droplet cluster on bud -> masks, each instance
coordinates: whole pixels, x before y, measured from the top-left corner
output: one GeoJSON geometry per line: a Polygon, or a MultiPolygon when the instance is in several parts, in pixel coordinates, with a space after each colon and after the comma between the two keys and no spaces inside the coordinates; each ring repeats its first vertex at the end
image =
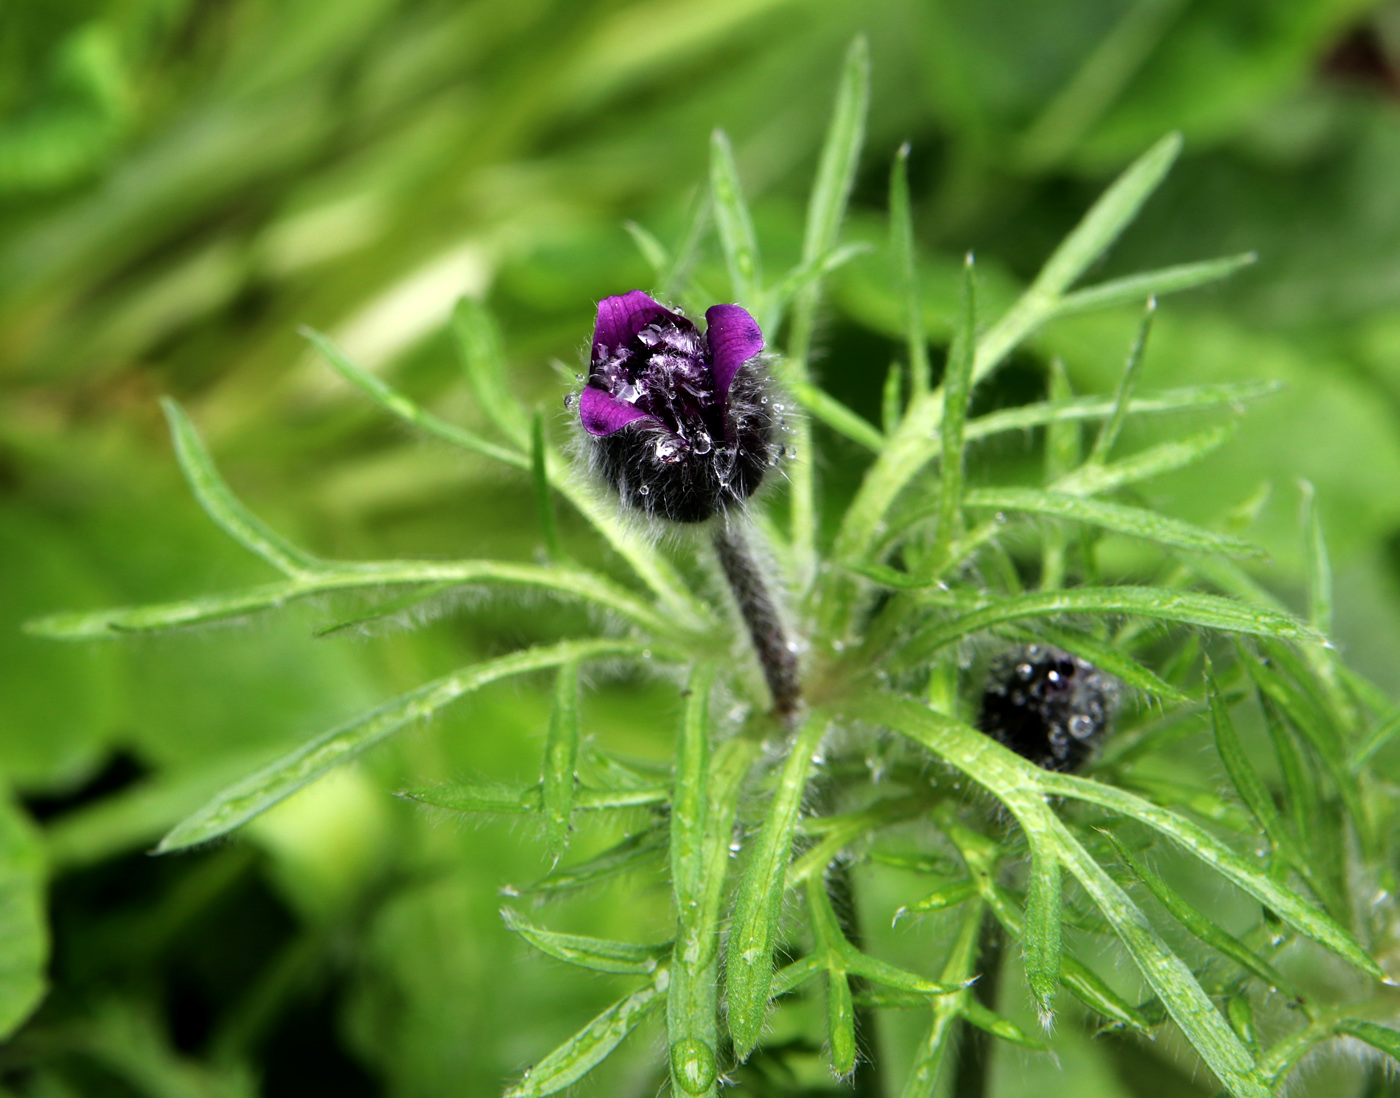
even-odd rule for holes
{"type": "Polygon", "coordinates": [[[777,457],[777,422],[760,356],[764,343],[756,321],[738,305],[715,305],[706,311],[707,329],[702,333],[686,316],[663,306],[639,290],[600,301],[594,334],[588,379],[579,400],[580,422],[590,437],[592,463],[628,506],[682,524],[701,522],[752,495],[777,457]]]}
{"type": "Polygon", "coordinates": [[[1002,655],[991,666],[982,699],[979,726],[982,731],[1042,768],[1057,771],[1077,770],[1089,757],[1111,722],[1118,686],[1117,680],[1085,661],[1051,645],[1022,646],[1002,655]]]}

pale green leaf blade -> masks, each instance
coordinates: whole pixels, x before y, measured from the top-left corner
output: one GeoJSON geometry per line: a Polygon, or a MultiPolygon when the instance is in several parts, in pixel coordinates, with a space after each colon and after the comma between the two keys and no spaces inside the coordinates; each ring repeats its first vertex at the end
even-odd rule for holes
{"type": "Polygon", "coordinates": [[[1022,941],[1026,977],[1043,1027],[1053,1018],[1054,1000],[1060,977],[1061,960],[1062,889],[1060,863],[1054,849],[1037,836],[1031,840],[1031,863],[1022,941]]]}
{"type": "Polygon", "coordinates": [[[532,421],[531,440],[531,476],[538,518],[547,555],[550,561],[560,564],[565,559],[560,543],[548,470],[549,451],[547,446],[543,411],[537,408],[532,421]]]}
{"type": "Polygon", "coordinates": [[[1194,936],[1264,982],[1269,989],[1296,998],[1297,992],[1293,985],[1267,961],[1189,904],[1158,875],[1111,833],[1110,838],[1120,858],[1157,899],[1172,917],[1194,936]]]}
{"type": "Polygon", "coordinates": [[[929,391],[931,382],[928,349],[924,330],[908,178],[908,161],[911,149],[907,141],[897,152],[891,168],[889,196],[891,251],[897,279],[903,297],[906,343],[911,384],[911,400],[918,400],[929,391]]]}
{"type": "Polygon", "coordinates": [[[741,303],[756,309],[761,294],[762,274],[758,245],[750,213],[744,198],[731,143],[723,130],[717,128],[711,135],[710,176],[711,199],[720,238],[734,293],[741,303]]]}
{"type": "MultiPolygon", "coordinates": [[[[1035,809],[1056,836],[1061,858],[1096,903],[1179,1028],[1228,1090],[1238,1098],[1272,1098],[1272,1093],[1254,1059],[1203,990],[1190,968],[1166,946],[1131,899],[1037,798],[1035,809]]],[[[1019,816],[1018,806],[1008,803],[1019,816]]]]}
{"type": "Polygon", "coordinates": [[[314,573],[322,567],[322,562],[296,546],[266,525],[236,497],[218,472],[202,440],[193,424],[174,400],[164,397],[161,403],[167,419],[179,464],[194,495],[207,514],[236,541],[287,575],[296,577],[314,573]]]}
{"type": "Polygon", "coordinates": [[[1381,970],[1350,933],[1314,905],[1271,878],[1192,821],[1123,790],[1071,774],[1045,774],[1046,791],[1092,803],[1137,820],[1163,834],[1276,913],[1287,924],[1378,979],[1385,978],[1381,970]]]}
{"type": "Polygon", "coordinates": [[[942,386],[943,400],[943,416],[940,434],[942,448],[941,479],[935,560],[942,566],[958,533],[964,482],[964,430],[972,387],[972,373],[976,349],[977,315],[975,269],[973,258],[970,252],[965,259],[958,315],[942,386]]]}
{"type": "Polygon", "coordinates": [[[207,842],[237,828],[337,766],[346,763],[405,726],[428,717],[464,695],[502,678],[558,666],[567,662],[636,653],[638,645],[624,641],[594,640],[566,642],[549,647],[526,650],[453,673],[408,693],[359,718],[319,736],[220,793],[212,801],[177,825],[161,842],[156,850],[166,853],[207,842]]]}
{"type": "Polygon", "coordinates": [[[528,469],[528,459],[525,454],[490,441],[473,432],[450,423],[422,409],[415,403],[374,374],[356,364],[325,335],[308,327],[301,327],[300,334],[315,346],[325,359],[339,374],[366,394],[381,408],[425,433],[455,446],[487,456],[519,469],[528,469]]]}
{"type": "Polygon", "coordinates": [[[44,897],[45,871],[42,841],[27,817],[7,798],[0,798],[0,1041],[4,1040],[29,1016],[43,996],[46,984],[45,973],[49,943],[44,897]]]}
{"type": "Polygon", "coordinates": [[[1059,297],[1095,262],[1108,250],[1124,230],[1136,217],[1141,207],[1162,182],[1180,152],[1182,141],[1180,134],[1172,133],[1161,139],[1128,168],[1106,191],[1046,262],[1032,287],[1032,292],[1051,298],[1059,297]]]}
{"type": "Polygon", "coordinates": [[[728,947],[727,986],[730,1028],[740,1059],[746,1056],[757,1043],[765,1019],[773,976],[773,955],[785,883],[786,869],[802,796],[812,765],[812,757],[825,731],[826,718],[818,713],[808,713],[780,772],[777,786],[742,879],[735,902],[728,947]]]}
{"type": "Polygon", "coordinates": [[[918,663],[943,646],[978,631],[1009,621],[1077,613],[1117,613],[1232,632],[1314,641],[1318,639],[1312,629],[1286,613],[1207,594],[1164,588],[1125,586],[1112,587],[1086,587],[1052,591],[1037,591],[1008,597],[982,607],[934,623],[916,632],[900,654],[899,661],[906,666],[918,663]]]}
{"type": "Polygon", "coordinates": [[[1037,1051],[1046,1051],[1050,1046],[1043,1040],[1029,1035],[1019,1026],[1010,1020],[984,1006],[976,998],[968,998],[961,1008],[960,1013],[971,1024],[1000,1039],[1019,1046],[1037,1051]]]}
{"type": "Polygon", "coordinates": [[[1086,463],[1092,466],[1102,466],[1117,439],[1126,418],[1127,407],[1132,397],[1145,352],[1157,306],[1154,298],[1149,298],[1145,312],[1128,355],[1124,370],[1115,394],[1113,411],[1101,428],[1086,463]]]}
{"type": "Polygon", "coordinates": [[[851,971],[863,976],[872,981],[895,989],[926,996],[939,996],[956,994],[964,989],[965,984],[934,981],[859,951],[847,945],[841,952],[841,961],[851,971]]]}
{"type": "Polygon", "coordinates": [[[1061,491],[995,487],[969,490],[964,498],[966,507],[1033,514],[1085,523],[1114,532],[1190,552],[1219,554],[1236,558],[1262,558],[1264,551],[1238,536],[1213,531],[1145,509],[1081,496],[1061,491]]]}
{"type": "Polygon", "coordinates": [[[864,36],[858,36],[851,44],[846,54],[832,118],[824,143],[808,208],[802,255],[805,260],[813,260],[835,247],[858,166],[863,142],[870,95],[870,70],[869,49],[864,36]]]}
{"type": "Polygon", "coordinates": [[[671,267],[672,259],[664,244],[652,233],[636,221],[627,220],[623,226],[658,279],[671,267]]]}
{"type": "Polygon", "coordinates": [[[561,665],[557,673],[554,700],[546,741],[541,777],[541,805],[544,816],[547,855],[556,863],[567,845],[574,805],[577,778],[576,771],[580,737],[579,718],[579,662],[572,660],[561,665]]]}
{"type": "MultiPolygon", "coordinates": [[[[523,789],[513,789],[496,784],[462,782],[404,790],[398,795],[431,807],[467,814],[492,814],[515,815],[539,813],[543,804],[540,786],[523,789]]],[[[663,787],[638,787],[622,789],[596,789],[583,787],[574,792],[574,811],[624,811],[652,807],[666,803],[670,791],[663,787]]]]}
{"type": "Polygon", "coordinates": [[[828,974],[828,1031],[832,1073],[839,1078],[849,1075],[855,1068],[856,1047],[854,1027],[854,1010],[849,982],[845,973],[833,967],[828,974]]]}
{"type": "Polygon", "coordinates": [[[660,969],[650,984],[620,1000],[597,1016],[568,1040],[531,1068],[519,1083],[506,1092],[506,1098],[542,1098],[565,1089],[581,1079],[607,1058],[641,1021],[664,1003],[666,969],[660,969]]]}
{"type": "Polygon", "coordinates": [[[885,444],[885,438],[881,431],[816,385],[801,381],[793,381],[786,386],[796,400],[814,417],[832,429],[877,454],[885,444]]]}
{"type": "Polygon", "coordinates": [[[670,952],[670,945],[646,945],[609,940],[588,936],[558,933],[534,925],[510,908],[502,908],[501,915],[508,928],[544,954],[574,966],[605,973],[652,975],[670,952]]]}
{"type": "Polygon", "coordinates": [[[1127,458],[1104,465],[1085,465],[1050,487],[1065,494],[1092,495],[1104,494],[1135,483],[1182,469],[1199,461],[1228,441],[1235,431],[1235,422],[1213,427],[1186,437],[1157,444],[1127,458]]]}
{"type": "Polygon", "coordinates": [[[1064,296],[1055,307],[1053,314],[1056,318],[1092,310],[1140,303],[1148,297],[1160,297],[1210,284],[1224,279],[1257,261],[1257,254],[1252,252],[1211,260],[1189,263],[1141,273],[1099,284],[1064,296]]]}
{"type": "Polygon", "coordinates": [[[511,392],[507,380],[507,368],[499,332],[494,320],[484,305],[468,297],[461,297],[452,311],[451,329],[468,382],[482,411],[498,430],[519,448],[524,449],[529,443],[529,418],[524,408],[511,392]]]}
{"type": "Polygon", "coordinates": [[[664,858],[667,846],[665,832],[657,827],[650,827],[624,839],[610,848],[582,862],[563,867],[556,867],[545,877],[529,886],[527,891],[538,895],[551,896],[565,894],[594,886],[659,862],[664,858]]]}
{"type": "MultiPolygon", "coordinates": [[[[1094,396],[1034,403],[988,413],[968,421],[964,437],[970,442],[999,434],[1053,424],[1101,419],[1111,414],[1115,404],[1111,398],[1094,396]]],[[[1127,406],[1128,415],[1156,415],[1226,406],[1235,408],[1278,392],[1281,386],[1274,382],[1245,382],[1179,388],[1132,399],[1127,406]]]]}
{"type": "Polygon", "coordinates": [[[357,615],[334,622],[313,631],[313,637],[322,638],[353,630],[365,631],[366,627],[396,616],[433,600],[460,586],[454,582],[443,582],[418,586],[398,597],[384,601],[357,615]]]}

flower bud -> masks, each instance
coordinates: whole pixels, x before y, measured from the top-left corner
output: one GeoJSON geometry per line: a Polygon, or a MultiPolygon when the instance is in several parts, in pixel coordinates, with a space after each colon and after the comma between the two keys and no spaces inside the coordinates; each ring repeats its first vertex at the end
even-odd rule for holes
{"type": "Polygon", "coordinates": [[[1018,647],[996,659],[991,667],[982,700],[979,729],[1042,768],[1055,771],[1074,771],[1086,761],[1110,724],[1117,693],[1118,681],[1091,664],[1060,649],[1042,644],[1018,647]]]}
{"type": "Polygon", "coordinates": [[[636,290],[600,301],[593,338],[589,375],[579,400],[580,422],[590,437],[592,462],[628,506],[674,522],[699,523],[752,495],[776,457],[776,421],[759,355],[765,343],[754,317],[737,305],[714,305],[706,311],[707,330],[702,334],[688,318],[661,305],[642,291],[636,290]]]}

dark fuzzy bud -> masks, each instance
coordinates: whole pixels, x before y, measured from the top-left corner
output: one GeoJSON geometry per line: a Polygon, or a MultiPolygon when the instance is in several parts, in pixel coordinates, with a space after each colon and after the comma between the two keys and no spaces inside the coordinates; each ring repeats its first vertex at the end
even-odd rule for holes
{"type": "Polygon", "coordinates": [[[1042,768],[1055,771],[1074,771],[1087,760],[1111,723],[1117,695],[1118,681],[1091,664],[1060,649],[1045,645],[1030,645],[1015,649],[996,659],[990,669],[982,701],[979,726],[982,731],[1042,768]]]}
{"type": "Polygon", "coordinates": [[[702,334],[688,318],[663,306],[639,290],[600,301],[593,339],[589,376],[579,401],[580,421],[590,438],[593,463],[629,507],[683,524],[701,522],[752,495],[777,457],[777,422],[759,355],[765,343],[751,315],[737,305],[715,305],[706,311],[707,330],[702,334]]]}

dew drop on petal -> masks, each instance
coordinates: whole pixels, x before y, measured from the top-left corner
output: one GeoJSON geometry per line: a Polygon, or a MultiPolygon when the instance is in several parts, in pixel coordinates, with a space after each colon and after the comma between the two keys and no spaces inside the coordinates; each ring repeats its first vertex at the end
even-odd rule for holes
{"type": "Polygon", "coordinates": [[[570,409],[574,406],[575,398],[574,394],[570,393],[565,395],[563,399],[564,406],[566,409],[570,409]]]}
{"type": "Polygon", "coordinates": [[[648,485],[643,485],[638,488],[638,494],[642,496],[648,496],[650,493],[650,489],[648,485]]]}

